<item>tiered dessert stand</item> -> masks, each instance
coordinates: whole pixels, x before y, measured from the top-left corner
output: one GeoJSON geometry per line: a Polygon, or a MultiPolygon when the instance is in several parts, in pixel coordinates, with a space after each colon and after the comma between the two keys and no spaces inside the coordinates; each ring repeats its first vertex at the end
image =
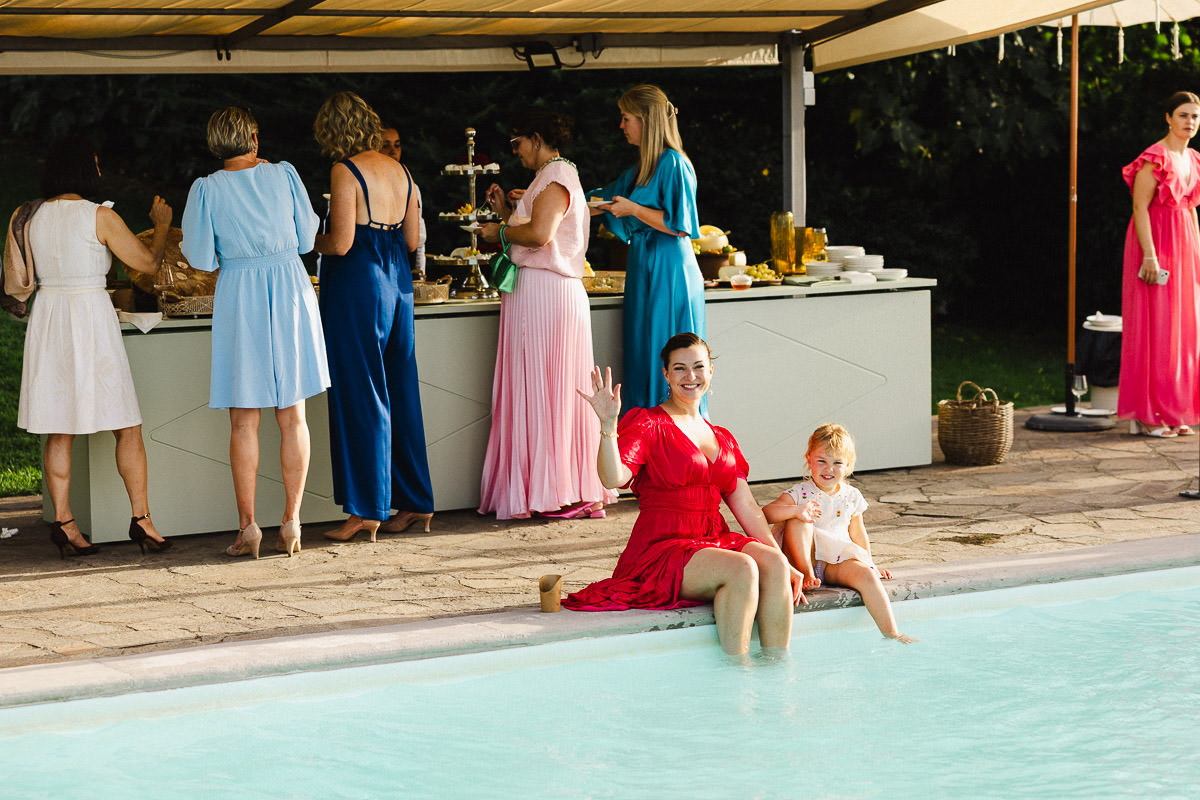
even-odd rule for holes
{"type": "MultiPolygon", "coordinates": [[[[489,285],[480,267],[492,256],[479,253],[477,231],[469,230],[470,247],[459,248],[449,255],[426,254],[427,261],[442,267],[465,267],[469,270],[464,278],[454,283],[450,293],[452,298],[463,300],[480,299],[495,299],[499,293],[489,285]]],[[[439,220],[457,223],[461,227],[498,220],[497,215],[489,210],[479,208],[477,202],[476,179],[481,174],[499,174],[499,165],[495,163],[480,165],[474,163],[475,147],[475,128],[465,128],[467,151],[466,164],[445,164],[441,174],[465,176],[468,181],[468,199],[469,211],[439,212],[439,220]]]]}

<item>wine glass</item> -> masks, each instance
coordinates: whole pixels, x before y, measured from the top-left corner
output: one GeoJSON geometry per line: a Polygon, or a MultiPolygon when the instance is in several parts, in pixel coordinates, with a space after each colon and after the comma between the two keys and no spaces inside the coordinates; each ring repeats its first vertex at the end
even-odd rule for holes
{"type": "Polygon", "coordinates": [[[1077,404],[1081,402],[1083,397],[1088,391],[1088,384],[1086,376],[1082,374],[1078,374],[1074,376],[1071,388],[1071,393],[1075,396],[1077,404]]]}

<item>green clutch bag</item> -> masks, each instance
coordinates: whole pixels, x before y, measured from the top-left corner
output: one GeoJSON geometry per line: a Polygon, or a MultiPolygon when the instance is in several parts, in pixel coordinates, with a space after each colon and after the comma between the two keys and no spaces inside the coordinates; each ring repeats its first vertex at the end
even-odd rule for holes
{"type": "Polygon", "coordinates": [[[489,263],[489,284],[499,291],[509,293],[514,290],[519,266],[509,257],[510,244],[504,236],[504,225],[500,230],[500,239],[504,249],[492,257],[489,263]]]}

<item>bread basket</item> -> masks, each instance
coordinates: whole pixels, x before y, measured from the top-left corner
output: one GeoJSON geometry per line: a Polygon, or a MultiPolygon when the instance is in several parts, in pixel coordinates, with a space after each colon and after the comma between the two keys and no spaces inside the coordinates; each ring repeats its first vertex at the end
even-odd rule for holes
{"type": "Polygon", "coordinates": [[[446,275],[433,282],[414,279],[413,286],[414,304],[419,305],[441,303],[448,300],[452,276],[446,275]]]}
{"type": "Polygon", "coordinates": [[[585,290],[591,294],[623,294],[626,273],[622,271],[613,271],[597,270],[592,276],[585,275],[582,279],[585,290]]]}

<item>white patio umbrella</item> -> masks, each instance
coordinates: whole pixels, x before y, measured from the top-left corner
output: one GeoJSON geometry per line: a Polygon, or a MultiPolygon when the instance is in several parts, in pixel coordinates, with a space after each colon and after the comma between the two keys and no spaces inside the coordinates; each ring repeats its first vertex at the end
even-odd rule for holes
{"type": "Polygon", "coordinates": [[[1111,420],[1101,417],[1083,417],[1076,415],[1075,398],[1071,390],[1075,375],[1077,180],[1079,65],[1078,58],[1081,25],[1118,27],[1118,58],[1123,59],[1123,27],[1152,23],[1160,26],[1168,21],[1174,26],[1173,47],[1178,58],[1178,22],[1200,16],[1200,0],[1121,0],[1108,5],[1091,9],[1056,22],[1043,23],[1050,26],[1071,27],[1072,33],[1070,86],[1068,263],[1068,338],[1065,401],[1067,415],[1036,415],[1027,422],[1028,427],[1047,430],[1095,430],[1113,426],[1111,420]]]}

